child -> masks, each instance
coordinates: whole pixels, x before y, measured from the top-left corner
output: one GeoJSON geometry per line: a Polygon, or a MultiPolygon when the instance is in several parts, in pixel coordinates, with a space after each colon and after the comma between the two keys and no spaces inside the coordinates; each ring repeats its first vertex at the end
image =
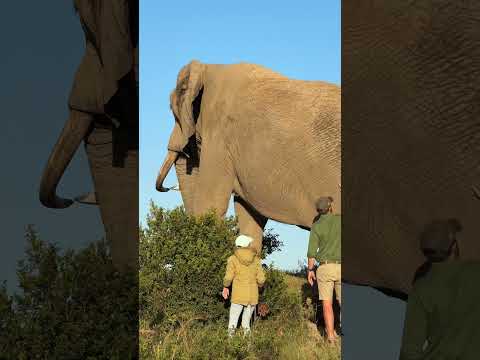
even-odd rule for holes
{"type": "Polygon", "coordinates": [[[250,320],[256,305],[258,304],[258,287],[263,285],[265,281],[265,274],[260,262],[260,259],[256,256],[256,252],[250,246],[253,241],[251,237],[241,235],[237,237],[235,242],[236,248],[234,255],[230,256],[227,262],[227,266],[224,281],[223,298],[227,299],[229,295],[229,287],[233,281],[231,305],[228,328],[229,337],[234,335],[240,315],[243,311],[242,322],[242,326],[245,335],[250,334],[250,320]]]}

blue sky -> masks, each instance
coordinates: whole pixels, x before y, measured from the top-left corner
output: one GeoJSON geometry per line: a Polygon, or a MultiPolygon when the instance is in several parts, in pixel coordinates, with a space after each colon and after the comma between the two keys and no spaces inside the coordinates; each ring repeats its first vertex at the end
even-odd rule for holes
{"type": "MultiPolygon", "coordinates": [[[[141,0],[140,42],[141,46],[140,69],[140,139],[141,145],[140,174],[140,219],[144,219],[148,211],[150,198],[159,205],[170,209],[181,204],[180,192],[157,193],[154,186],[157,173],[166,154],[166,147],[174,122],[169,106],[169,94],[175,85],[178,70],[194,58],[206,63],[233,63],[243,61],[261,64],[292,78],[311,80],[322,80],[340,84],[341,64],[340,1],[304,1],[301,6],[293,2],[254,1],[230,2],[211,1],[193,2],[168,2],[153,0],[141,0]]],[[[285,245],[282,252],[273,255],[268,259],[283,269],[296,268],[299,260],[305,259],[308,242],[308,232],[292,226],[269,221],[266,226],[279,234],[285,245]]],[[[173,168],[165,182],[170,186],[177,183],[173,168]]],[[[230,205],[229,214],[234,214],[230,205]]]]}

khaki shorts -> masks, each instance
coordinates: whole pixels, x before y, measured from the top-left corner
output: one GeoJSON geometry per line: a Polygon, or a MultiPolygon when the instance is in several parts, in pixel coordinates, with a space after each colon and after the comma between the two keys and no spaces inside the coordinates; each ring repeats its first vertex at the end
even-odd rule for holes
{"type": "Polygon", "coordinates": [[[327,263],[328,264],[323,264],[318,267],[316,273],[319,295],[319,300],[333,300],[333,290],[335,289],[337,299],[340,305],[341,303],[341,264],[327,263]]]}

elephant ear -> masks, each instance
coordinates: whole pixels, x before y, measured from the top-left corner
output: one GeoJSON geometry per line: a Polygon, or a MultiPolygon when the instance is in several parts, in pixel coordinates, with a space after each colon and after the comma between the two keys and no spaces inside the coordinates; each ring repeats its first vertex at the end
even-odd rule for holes
{"type": "Polygon", "coordinates": [[[169,149],[176,151],[182,151],[187,144],[191,136],[195,134],[196,119],[195,119],[193,103],[204,87],[203,76],[205,65],[195,60],[194,60],[180,70],[178,75],[176,87],[170,98],[171,104],[171,108],[175,116],[176,126],[178,125],[181,132],[181,136],[180,140],[174,133],[170,140],[169,149]]]}

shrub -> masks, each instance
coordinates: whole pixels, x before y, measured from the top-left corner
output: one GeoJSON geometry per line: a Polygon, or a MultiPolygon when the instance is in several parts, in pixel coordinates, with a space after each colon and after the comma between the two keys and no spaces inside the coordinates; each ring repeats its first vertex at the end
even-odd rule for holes
{"type": "Polygon", "coordinates": [[[268,304],[269,312],[269,316],[275,316],[281,314],[285,316],[291,316],[296,317],[301,311],[299,294],[294,293],[290,293],[287,291],[288,285],[286,281],[285,274],[284,272],[275,268],[273,264],[267,267],[266,274],[267,279],[263,288],[260,293],[259,302],[268,304]]]}
{"type": "Polygon", "coordinates": [[[170,211],[166,211],[152,204],[147,220],[147,228],[141,229],[140,240],[140,316],[152,325],[156,325],[163,321],[174,323],[178,320],[198,314],[207,319],[214,319],[224,315],[224,306],[219,295],[223,275],[222,270],[232,248],[231,240],[234,236],[234,225],[233,220],[220,221],[213,213],[197,218],[188,215],[180,208],[170,211]]]}
{"type": "MultiPolygon", "coordinates": [[[[234,240],[238,232],[235,218],[220,219],[213,211],[201,217],[188,216],[182,207],[171,210],[165,210],[151,203],[145,227],[140,229],[140,317],[147,327],[175,325],[183,319],[199,317],[207,321],[226,319],[228,312],[228,304],[220,297],[227,258],[233,254],[234,240]]],[[[265,256],[278,249],[282,244],[277,235],[267,231],[264,238],[263,254],[265,256]]],[[[272,290],[267,290],[268,295],[272,290]]]]}
{"type": "Polygon", "coordinates": [[[11,297],[6,293],[5,286],[0,293],[0,311],[2,318],[0,325],[3,334],[0,338],[0,352],[6,359],[56,359],[60,358],[77,359],[123,359],[137,353],[138,310],[137,274],[127,273],[120,274],[114,270],[109,253],[109,248],[103,240],[77,252],[67,251],[61,255],[58,248],[39,239],[33,227],[28,227],[26,237],[28,245],[25,259],[19,262],[17,271],[20,283],[21,292],[11,297]]]}

